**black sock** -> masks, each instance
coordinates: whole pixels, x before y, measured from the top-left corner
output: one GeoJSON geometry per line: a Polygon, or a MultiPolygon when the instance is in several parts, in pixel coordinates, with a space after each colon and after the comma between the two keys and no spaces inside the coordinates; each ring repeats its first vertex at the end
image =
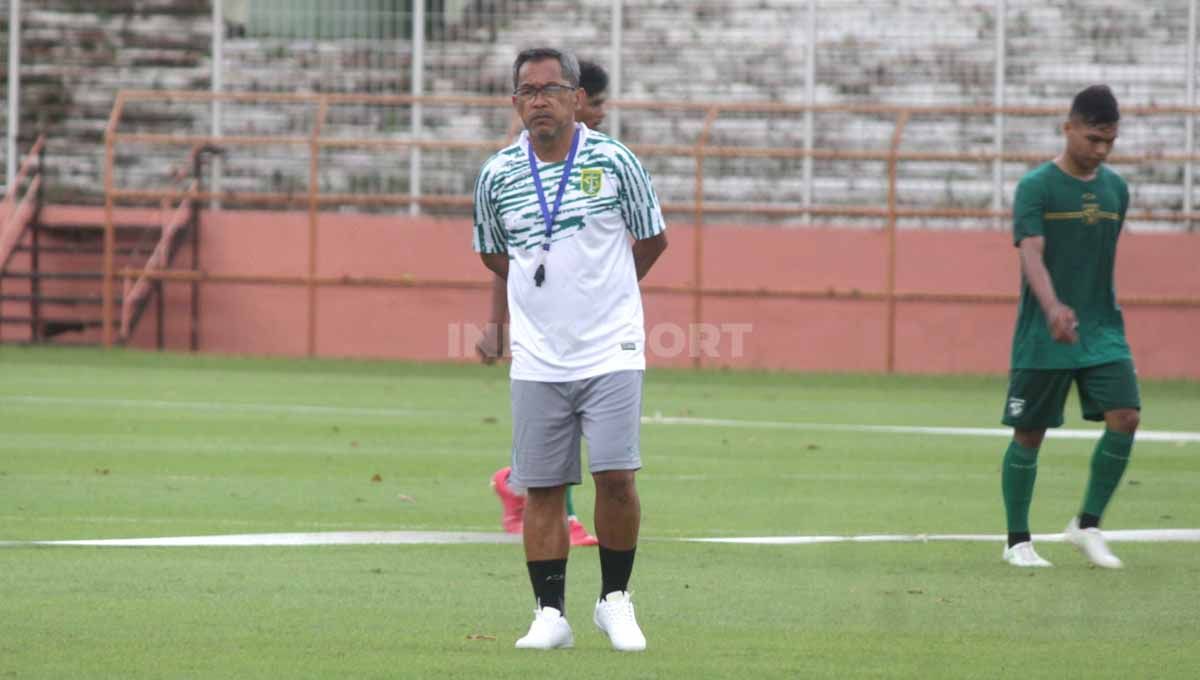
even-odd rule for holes
{"type": "Polygon", "coordinates": [[[1023,542],[1031,541],[1031,536],[1030,532],[1010,532],[1008,535],[1008,547],[1012,547],[1023,542]]]}
{"type": "Polygon", "coordinates": [[[1082,513],[1079,517],[1079,526],[1081,529],[1094,528],[1099,528],[1100,524],[1100,518],[1099,516],[1086,513],[1082,513]]]}
{"type": "Polygon", "coordinates": [[[543,607],[552,607],[565,614],[565,577],[567,558],[550,560],[528,561],[527,566],[539,610],[543,607]]]}
{"type": "Polygon", "coordinates": [[[609,593],[616,591],[627,591],[633,565],[636,547],[627,551],[612,550],[600,545],[599,552],[602,576],[602,584],[601,599],[609,593]]]}

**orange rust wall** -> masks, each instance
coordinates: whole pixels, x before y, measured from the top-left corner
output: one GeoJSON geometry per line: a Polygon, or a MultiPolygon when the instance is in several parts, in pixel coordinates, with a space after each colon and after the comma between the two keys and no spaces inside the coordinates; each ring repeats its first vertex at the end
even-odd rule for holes
{"type": "MultiPolygon", "coordinates": [[[[651,365],[691,366],[693,353],[707,353],[705,365],[784,370],[877,372],[885,370],[886,304],[868,301],[705,299],[702,314],[710,345],[692,349],[679,343],[692,320],[692,298],[673,294],[649,294],[645,301],[651,365]]],[[[471,361],[469,332],[486,320],[488,301],[486,292],[399,289],[325,288],[318,291],[317,354],[331,356],[471,361]]],[[[826,289],[880,291],[885,286],[886,235],[880,231],[710,226],[706,228],[704,286],[716,288],[826,289]]],[[[487,281],[488,275],[471,249],[467,221],[326,213],[319,224],[319,275],[390,276],[487,281]]],[[[913,373],[1001,373],[1006,370],[1015,306],[1010,304],[901,303],[897,310],[896,369],[913,373]]],[[[904,231],[898,235],[897,290],[1012,294],[1019,282],[1016,255],[1005,232],[904,231]]],[[[219,353],[301,355],[306,352],[306,289],[207,284],[202,287],[200,350],[219,353]]],[[[308,217],[303,213],[205,212],[201,252],[202,268],[215,273],[306,274],[308,217]]],[[[1117,286],[1122,296],[1171,296],[1200,298],[1200,235],[1125,235],[1120,249],[1117,286]]],[[[1200,324],[1200,308],[1126,308],[1127,327],[1140,372],[1147,376],[1200,378],[1200,352],[1193,351],[1200,324]]],[[[670,247],[646,283],[685,286],[692,280],[692,231],[687,225],[670,225],[670,247]]],[[[168,285],[167,347],[186,349],[187,285],[168,285]]],[[[151,346],[154,311],[148,312],[133,344],[151,346]]]]}

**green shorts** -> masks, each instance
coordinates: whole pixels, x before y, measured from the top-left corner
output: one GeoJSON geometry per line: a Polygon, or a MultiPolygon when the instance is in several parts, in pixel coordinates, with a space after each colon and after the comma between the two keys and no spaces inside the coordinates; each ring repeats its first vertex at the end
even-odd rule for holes
{"type": "Polygon", "coordinates": [[[1077,369],[1012,369],[1002,423],[1020,430],[1036,430],[1061,426],[1063,422],[1064,406],[1073,380],[1078,386],[1082,415],[1086,420],[1103,421],[1105,412],[1120,409],[1140,409],[1141,405],[1135,369],[1131,359],[1077,369]]]}

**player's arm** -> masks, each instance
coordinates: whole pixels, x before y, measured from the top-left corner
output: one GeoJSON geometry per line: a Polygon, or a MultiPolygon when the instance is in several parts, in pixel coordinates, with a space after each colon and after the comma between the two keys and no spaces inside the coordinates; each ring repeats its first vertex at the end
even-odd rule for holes
{"type": "Polygon", "coordinates": [[[652,266],[667,248],[667,238],[665,232],[661,232],[654,236],[634,241],[633,246],[633,253],[637,278],[639,282],[647,274],[652,266]]]}
{"type": "Polygon", "coordinates": [[[480,253],[481,259],[484,265],[496,275],[501,280],[506,282],[509,268],[509,257],[507,253],[480,253]]]}
{"type": "Polygon", "coordinates": [[[476,182],[474,201],[473,247],[479,254],[482,262],[495,276],[492,280],[489,321],[484,336],[476,346],[482,361],[487,364],[494,362],[503,352],[502,328],[507,316],[506,282],[509,269],[509,256],[507,250],[507,232],[505,225],[496,208],[496,203],[492,196],[490,165],[486,165],[476,182]]]}
{"type": "Polygon", "coordinates": [[[484,167],[476,181],[474,190],[473,211],[474,222],[472,233],[473,249],[479,254],[484,265],[501,279],[506,281],[509,263],[508,255],[507,228],[497,208],[497,202],[492,189],[494,174],[493,162],[489,161],[484,167]]]}
{"type": "Polygon", "coordinates": [[[620,183],[619,205],[627,230],[633,239],[633,254],[637,280],[642,280],[667,247],[666,227],[659,202],[649,175],[631,152],[622,147],[617,155],[616,174],[620,183]]]}
{"type": "Polygon", "coordinates": [[[1077,330],[1078,324],[1074,310],[1059,300],[1053,287],[1053,283],[1043,258],[1045,243],[1043,236],[1029,236],[1022,239],[1019,244],[1019,249],[1022,273],[1030,288],[1037,299],[1045,315],[1052,338],[1059,343],[1075,343],[1078,338],[1077,330]]]}
{"type": "Polygon", "coordinates": [[[504,351],[502,330],[507,320],[508,308],[506,279],[497,275],[493,280],[492,285],[489,321],[482,337],[476,344],[476,349],[483,363],[490,365],[502,356],[504,351]]]}

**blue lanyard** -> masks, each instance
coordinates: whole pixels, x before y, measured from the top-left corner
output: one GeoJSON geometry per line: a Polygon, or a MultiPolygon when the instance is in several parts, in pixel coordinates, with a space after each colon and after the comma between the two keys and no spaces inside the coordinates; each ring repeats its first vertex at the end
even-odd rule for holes
{"type": "Polygon", "coordinates": [[[528,160],[540,208],[545,226],[545,237],[541,246],[542,250],[540,261],[534,276],[536,286],[540,287],[545,279],[545,267],[544,262],[545,254],[550,250],[553,227],[564,194],[569,181],[579,142],[579,128],[575,127],[569,152],[564,163],[553,206],[553,211],[548,207],[543,187],[537,165],[537,161],[531,139],[527,148],[528,160]]]}

